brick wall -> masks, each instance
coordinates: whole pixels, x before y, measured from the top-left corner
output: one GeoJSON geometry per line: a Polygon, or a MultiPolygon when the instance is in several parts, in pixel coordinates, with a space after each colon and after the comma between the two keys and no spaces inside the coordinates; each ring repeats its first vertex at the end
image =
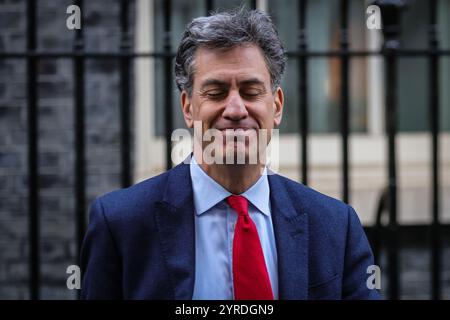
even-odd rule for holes
{"type": "MultiPolygon", "coordinates": [[[[39,146],[41,253],[41,292],[44,299],[75,299],[75,292],[66,289],[66,266],[78,263],[75,244],[74,197],[74,138],[73,69],[71,59],[47,59],[39,62],[38,70],[39,146]]],[[[28,299],[27,176],[27,139],[26,64],[24,59],[0,60],[0,299],[28,299]]],[[[120,162],[119,145],[119,62],[111,60],[87,60],[86,65],[86,128],[87,194],[88,204],[96,196],[119,187],[120,162]]],[[[90,0],[85,2],[83,13],[85,20],[82,26],[86,39],[86,49],[100,51],[117,51],[120,43],[119,1],[90,0]]],[[[71,50],[74,33],[66,28],[66,8],[73,2],[65,0],[38,0],[38,49],[43,50],[71,50]]],[[[25,0],[0,0],[0,51],[23,51],[26,45],[26,29],[25,0]]],[[[130,31],[133,31],[134,15],[130,15],[130,31]]],[[[133,5],[129,10],[134,13],[133,5]]]]}

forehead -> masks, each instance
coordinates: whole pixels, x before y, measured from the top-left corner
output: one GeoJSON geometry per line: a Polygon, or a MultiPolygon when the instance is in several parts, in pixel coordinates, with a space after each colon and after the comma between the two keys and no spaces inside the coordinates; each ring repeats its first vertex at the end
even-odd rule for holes
{"type": "Polygon", "coordinates": [[[227,49],[212,49],[201,47],[197,49],[195,57],[195,70],[194,83],[200,83],[205,80],[215,79],[225,81],[238,80],[245,80],[248,78],[258,79],[262,82],[270,82],[270,75],[261,49],[257,45],[250,44],[248,45],[241,45],[227,49]]]}

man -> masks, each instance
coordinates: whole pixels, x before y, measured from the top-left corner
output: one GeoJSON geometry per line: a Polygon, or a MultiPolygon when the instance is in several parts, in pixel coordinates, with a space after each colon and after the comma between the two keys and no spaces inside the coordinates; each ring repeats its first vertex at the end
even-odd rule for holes
{"type": "Polygon", "coordinates": [[[82,251],[82,297],[88,299],[377,299],[378,292],[367,287],[367,268],[374,263],[371,250],[355,211],[349,206],[298,183],[271,172],[265,165],[263,154],[274,129],[281,123],[284,97],[279,83],[285,67],[284,51],[270,17],[258,11],[238,10],[195,19],[187,26],[177,53],[175,70],[177,84],[181,92],[181,105],[186,124],[190,129],[199,123],[201,134],[194,141],[194,153],[185,162],[166,172],[129,188],[99,197],[92,206],[89,225],[82,251]],[[213,130],[215,148],[211,153],[205,152],[211,142],[202,140],[203,134],[213,130]],[[255,161],[253,148],[256,140],[259,147],[255,161]]]}

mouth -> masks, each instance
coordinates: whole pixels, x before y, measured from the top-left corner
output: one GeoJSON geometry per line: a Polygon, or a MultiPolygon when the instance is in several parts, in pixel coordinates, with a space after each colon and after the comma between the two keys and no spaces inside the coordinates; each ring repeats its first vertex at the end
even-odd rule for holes
{"type": "Polygon", "coordinates": [[[223,144],[232,144],[235,148],[239,145],[244,144],[242,145],[247,145],[256,139],[257,134],[256,129],[248,127],[228,127],[224,128],[216,129],[220,131],[223,138],[223,144]]]}
{"type": "Polygon", "coordinates": [[[244,131],[251,130],[254,128],[244,127],[227,127],[225,128],[216,128],[216,129],[221,131],[224,132],[228,130],[231,131],[244,131]]]}

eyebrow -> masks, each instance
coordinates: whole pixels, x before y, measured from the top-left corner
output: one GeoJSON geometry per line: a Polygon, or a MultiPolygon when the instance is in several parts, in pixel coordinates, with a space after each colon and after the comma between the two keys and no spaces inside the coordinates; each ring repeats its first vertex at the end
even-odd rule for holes
{"type": "Polygon", "coordinates": [[[221,86],[227,86],[227,83],[224,81],[223,81],[216,79],[207,79],[202,83],[201,88],[205,88],[205,87],[214,85],[221,86]]]}
{"type": "Polygon", "coordinates": [[[239,84],[250,85],[254,84],[259,85],[264,85],[264,82],[260,80],[257,78],[252,78],[244,80],[238,83],[241,83],[239,84]]]}
{"type": "MultiPolygon", "coordinates": [[[[204,87],[215,85],[219,86],[224,87],[228,86],[228,82],[217,79],[207,79],[202,83],[201,88],[206,88],[204,87]]],[[[264,82],[260,80],[257,78],[250,78],[239,82],[239,84],[248,85],[256,84],[257,85],[264,85],[264,82]]]]}

